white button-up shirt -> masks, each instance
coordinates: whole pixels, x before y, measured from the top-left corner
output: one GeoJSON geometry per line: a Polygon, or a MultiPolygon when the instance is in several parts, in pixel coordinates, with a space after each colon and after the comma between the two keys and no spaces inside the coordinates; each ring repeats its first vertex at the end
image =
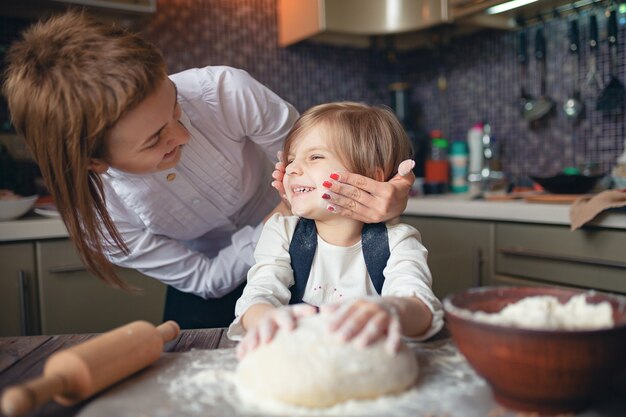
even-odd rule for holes
{"type": "Polygon", "coordinates": [[[102,176],[105,187],[107,208],[131,253],[127,256],[114,246],[110,248],[109,257],[115,264],[134,269],[185,292],[190,292],[206,298],[223,296],[245,280],[247,271],[254,263],[253,252],[262,228],[261,221],[279,201],[278,193],[270,187],[272,164],[298,114],[293,107],[241,70],[225,67],[206,67],[188,70],[170,77],[177,87],[182,113],[181,123],[190,131],[191,138],[183,148],[180,162],[175,168],[148,175],[130,174],[111,168],[102,176]]]}

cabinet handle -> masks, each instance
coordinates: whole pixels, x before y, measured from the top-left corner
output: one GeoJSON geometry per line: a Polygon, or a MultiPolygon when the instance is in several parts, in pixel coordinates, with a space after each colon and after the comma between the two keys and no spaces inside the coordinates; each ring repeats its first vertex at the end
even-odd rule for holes
{"type": "Polygon", "coordinates": [[[18,273],[19,302],[20,302],[20,330],[22,337],[31,334],[29,315],[29,302],[30,288],[28,280],[26,274],[24,270],[19,270],[18,273]]]}
{"type": "Polygon", "coordinates": [[[472,269],[473,281],[476,286],[482,286],[482,249],[479,247],[473,249],[472,264],[472,269]]]}
{"type": "Polygon", "coordinates": [[[86,271],[86,267],[83,265],[76,265],[74,266],[65,266],[49,268],[47,273],[53,274],[72,273],[86,271]]]}
{"type": "Polygon", "coordinates": [[[626,262],[615,261],[575,256],[553,254],[545,252],[520,249],[506,248],[508,249],[499,249],[498,253],[505,255],[522,257],[544,259],[549,260],[571,262],[599,266],[626,269],[626,262]]]}

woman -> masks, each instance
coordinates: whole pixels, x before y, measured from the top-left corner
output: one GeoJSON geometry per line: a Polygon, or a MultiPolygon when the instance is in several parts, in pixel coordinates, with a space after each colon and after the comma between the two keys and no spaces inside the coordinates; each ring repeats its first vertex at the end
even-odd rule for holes
{"type": "MultiPolygon", "coordinates": [[[[266,184],[272,170],[270,160],[282,146],[284,138],[298,116],[294,108],[241,70],[225,67],[209,67],[188,70],[168,77],[164,59],[154,46],[122,29],[93,21],[82,14],[71,12],[30,27],[8,53],[5,89],[14,126],[25,137],[77,250],[91,271],[112,286],[127,287],[115,274],[113,264],[135,269],[169,285],[165,317],[178,319],[182,327],[226,326],[233,317],[233,307],[253,258],[253,252],[264,219],[274,212],[288,213],[288,208],[266,184]],[[202,299],[222,298],[207,304],[202,299]],[[199,296],[190,299],[183,292],[199,296]]],[[[334,184],[336,214],[374,221],[399,215],[405,207],[412,176],[381,184],[342,172],[341,181],[334,184]]],[[[281,179],[285,168],[279,163],[273,177],[281,179]]]]}

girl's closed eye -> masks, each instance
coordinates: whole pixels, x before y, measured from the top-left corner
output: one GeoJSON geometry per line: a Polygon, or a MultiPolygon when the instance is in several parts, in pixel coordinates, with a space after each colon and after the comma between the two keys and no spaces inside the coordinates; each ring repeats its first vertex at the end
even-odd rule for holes
{"type": "Polygon", "coordinates": [[[311,155],[310,159],[313,160],[324,159],[324,156],[322,155],[314,154],[316,155],[311,155]]]}
{"type": "Polygon", "coordinates": [[[149,145],[146,146],[146,149],[151,149],[157,146],[157,145],[160,141],[160,135],[156,134],[158,135],[155,135],[153,141],[151,141],[149,145]]]}

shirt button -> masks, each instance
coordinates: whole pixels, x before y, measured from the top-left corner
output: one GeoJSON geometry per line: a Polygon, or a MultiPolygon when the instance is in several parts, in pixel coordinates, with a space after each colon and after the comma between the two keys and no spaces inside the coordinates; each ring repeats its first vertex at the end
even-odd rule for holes
{"type": "Polygon", "coordinates": [[[168,173],[166,177],[167,181],[171,182],[172,181],[176,178],[176,173],[168,173]]]}
{"type": "Polygon", "coordinates": [[[191,202],[192,202],[192,204],[196,205],[200,203],[202,201],[198,198],[193,198],[191,202]]]}

